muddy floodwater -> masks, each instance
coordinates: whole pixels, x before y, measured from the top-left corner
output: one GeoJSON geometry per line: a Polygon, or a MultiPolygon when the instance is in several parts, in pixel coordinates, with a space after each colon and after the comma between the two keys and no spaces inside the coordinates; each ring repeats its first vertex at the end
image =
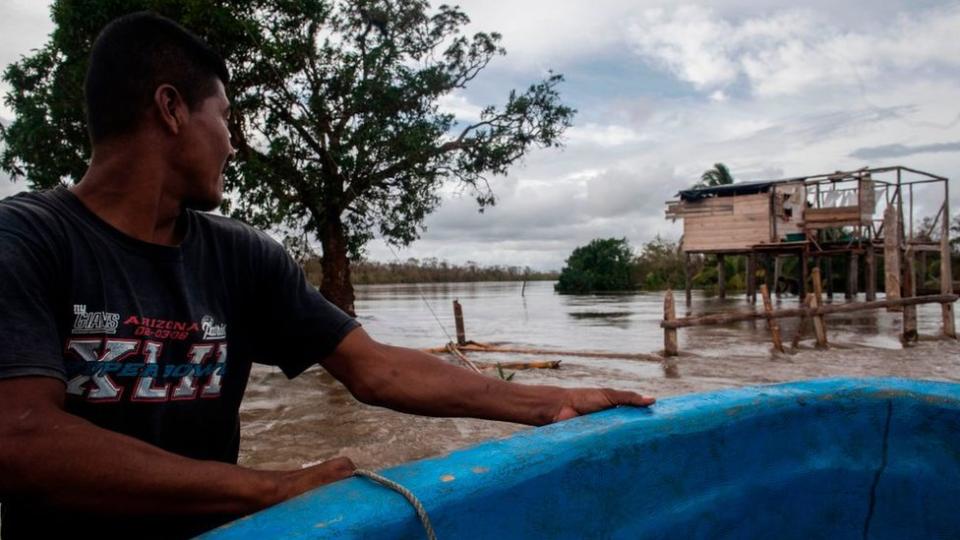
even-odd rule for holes
{"type": "MultiPolygon", "coordinates": [[[[632,390],[659,397],[724,388],[831,376],[891,376],[960,381],[960,343],[940,338],[940,305],[921,305],[918,310],[920,343],[904,350],[899,341],[900,315],[880,310],[827,316],[829,351],[814,350],[810,328],[793,354],[772,354],[764,321],[682,329],[678,332],[681,355],[675,362],[628,360],[473,353],[470,358],[483,362],[562,359],[561,369],[517,371],[514,382],[566,386],[606,386],[632,390]]],[[[468,340],[545,349],[657,354],[662,348],[662,293],[569,296],[554,294],[552,282],[528,283],[521,297],[521,283],[476,283],[358,286],[356,306],[361,324],[377,339],[392,344],[420,348],[441,346],[455,334],[451,303],[458,298],[463,306],[468,340]]],[[[422,418],[360,404],[321,368],[313,368],[291,381],[274,368],[255,366],[241,411],[242,433],[240,464],[265,469],[293,469],[339,456],[351,457],[358,466],[376,469],[447,452],[491,438],[499,438],[528,427],[505,423],[462,419],[422,418]]],[[[735,293],[724,300],[694,292],[692,314],[753,308],[735,293]]],[[[798,319],[781,320],[784,341],[789,344],[796,330],[798,319]]],[[[797,297],[785,296],[778,303],[783,307],[797,307],[797,297]]],[[[686,308],[680,303],[678,316],[685,316],[686,308]]],[[[842,294],[834,297],[834,302],[844,302],[842,294]]]]}

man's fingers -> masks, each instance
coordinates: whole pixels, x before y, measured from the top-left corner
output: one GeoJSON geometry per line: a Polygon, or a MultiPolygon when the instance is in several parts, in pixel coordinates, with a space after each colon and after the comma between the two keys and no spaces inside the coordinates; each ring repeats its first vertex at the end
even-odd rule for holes
{"type": "Polygon", "coordinates": [[[346,478],[351,476],[356,468],[355,464],[348,457],[338,457],[324,462],[315,466],[321,473],[321,477],[325,478],[327,482],[330,482],[346,478]]]}
{"type": "Polygon", "coordinates": [[[607,389],[606,392],[613,405],[628,405],[642,407],[647,407],[655,403],[655,398],[628,391],[623,391],[607,389]]]}
{"type": "Polygon", "coordinates": [[[320,486],[350,477],[357,466],[347,457],[339,457],[299,470],[281,473],[281,493],[284,493],[280,500],[285,500],[320,486]]]}

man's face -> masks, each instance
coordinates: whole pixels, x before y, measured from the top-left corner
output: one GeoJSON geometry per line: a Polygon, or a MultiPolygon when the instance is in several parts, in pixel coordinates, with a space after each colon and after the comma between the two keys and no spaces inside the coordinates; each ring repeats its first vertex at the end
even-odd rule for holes
{"type": "Polygon", "coordinates": [[[180,155],[175,158],[180,164],[184,174],[185,185],[182,186],[183,206],[205,211],[217,208],[222,200],[224,178],[223,172],[227,162],[234,152],[232,147],[229,127],[230,103],[225,94],[225,90],[221,81],[216,80],[216,91],[191,111],[189,121],[184,124],[183,135],[178,150],[180,155]]]}

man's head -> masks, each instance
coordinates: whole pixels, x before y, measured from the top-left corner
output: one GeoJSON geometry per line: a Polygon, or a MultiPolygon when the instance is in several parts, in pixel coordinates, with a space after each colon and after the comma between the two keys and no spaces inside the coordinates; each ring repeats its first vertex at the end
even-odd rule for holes
{"type": "Polygon", "coordinates": [[[121,140],[148,131],[161,134],[156,152],[164,152],[168,166],[182,182],[182,186],[173,186],[187,205],[202,208],[212,208],[219,204],[222,193],[222,169],[232,152],[227,121],[230,106],[224,91],[230,77],[224,60],[203,41],[171,20],[152,13],[142,12],[124,16],[113,21],[104,28],[93,45],[85,83],[86,110],[89,134],[94,148],[101,144],[121,140]]]}

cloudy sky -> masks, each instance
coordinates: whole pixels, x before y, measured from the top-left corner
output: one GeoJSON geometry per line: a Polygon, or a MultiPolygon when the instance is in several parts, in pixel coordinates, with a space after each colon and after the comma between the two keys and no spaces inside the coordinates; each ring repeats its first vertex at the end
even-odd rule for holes
{"type": "MultiPolygon", "coordinates": [[[[447,97],[442,105],[467,122],[485,105],[502,103],[509,89],[525,87],[552,69],[567,77],[561,91],[564,100],[579,111],[564,148],[536,152],[506,177],[491,179],[499,204],[479,215],[471,198],[448,189],[442,207],[428,218],[422,240],[399,252],[399,257],[436,257],[459,263],[528,265],[540,269],[559,269],[571,250],[595,237],[626,237],[637,247],[657,234],[676,239],[681,230],[663,219],[663,203],[718,161],[728,164],[738,181],[806,175],[861,167],[902,164],[950,177],[960,172],[960,1],[771,1],[723,0],[707,2],[620,0],[470,1],[460,3],[477,30],[500,31],[509,54],[493,63],[467,92],[447,97]]],[[[42,1],[6,0],[0,7],[0,64],[5,65],[43,43],[52,28],[42,1]]],[[[371,258],[388,261],[395,256],[377,239],[368,247],[371,258]]],[[[917,216],[937,210],[928,206],[935,194],[921,194],[917,216]]],[[[0,195],[24,189],[0,177],[0,195]]],[[[953,182],[951,206],[960,210],[960,186],[953,182]]],[[[10,118],[11,112],[0,105],[0,118],[10,118]]]]}

